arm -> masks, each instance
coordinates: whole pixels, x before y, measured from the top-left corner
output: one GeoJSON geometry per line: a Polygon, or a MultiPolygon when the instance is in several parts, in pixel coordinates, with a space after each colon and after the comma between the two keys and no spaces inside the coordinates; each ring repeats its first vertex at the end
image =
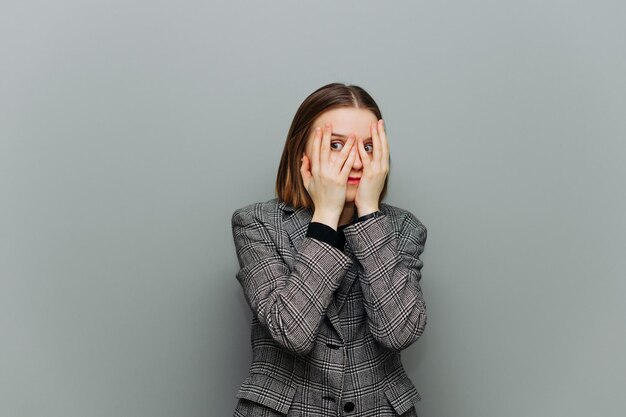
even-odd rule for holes
{"type": "Polygon", "coordinates": [[[390,217],[386,215],[355,223],[344,230],[345,236],[362,268],[362,272],[360,282],[364,296],[364,303],[368,318],[368,327],[375,339],[390,350],[399,351],[409,346],[422,334],[426,325],[426,309],[420,285],[422,262],[419,258],[424,249],[427,233],[425,226],[409,212],[402,224],[398,235],[393,229],[390,217]]]}
{"type": "Polygon", "coordinates": [[[256,217],[251,209],[239,209],[234,212],[232,218],[232,231],[240,267],[237,278],[243,289],[245,297],[253,313],[275,341],[285,348],[299,354],[307,354],[313,347],[318,330],[330,302],[343,277],[352,264],[351,259],[341,251],[327,243],[311,237],[306,237],[295,257],[293,270],[283,261],[273,238],[277,232],[256,217]]]}

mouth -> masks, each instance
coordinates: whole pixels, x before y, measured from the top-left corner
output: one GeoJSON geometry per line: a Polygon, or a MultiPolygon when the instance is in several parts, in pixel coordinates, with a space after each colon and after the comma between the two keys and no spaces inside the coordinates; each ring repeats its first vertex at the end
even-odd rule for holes
{"type": "Polygon", "coordinates": [[[360,181],[360,177],[348,177],[348,184],[358,184],[360,181]]]}

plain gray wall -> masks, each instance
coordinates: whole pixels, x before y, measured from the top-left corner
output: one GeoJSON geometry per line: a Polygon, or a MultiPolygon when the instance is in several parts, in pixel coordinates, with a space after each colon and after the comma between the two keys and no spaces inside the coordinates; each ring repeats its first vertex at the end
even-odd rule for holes
{"type": "Polygon", "coordinates": [[[361,85],[376,98],[387,123],[392,159],[388,203],[411,210],[429,229],[422,280],[430,318],[424,336],[402,354],[404,365],[423,397],[417,409],[423,417],[623,416],[626,379],[626,226],[626,76],[626,7],[622,1],[288,2],[3,1],[0,10],[0,268],[0,417],[130,416],[197,417],[233,415],[236,392],[250,366],[249,311],[235,277],[237,265],[229,222],[234,208],[272,198],[275,174],[289,124],[300,102],[319,86],[336,81],[361,85]]]}

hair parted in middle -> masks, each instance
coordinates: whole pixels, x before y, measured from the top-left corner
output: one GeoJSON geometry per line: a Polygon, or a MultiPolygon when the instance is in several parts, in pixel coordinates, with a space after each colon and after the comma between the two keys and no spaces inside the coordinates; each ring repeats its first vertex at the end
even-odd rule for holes
{"type": "MultiPolygon", "coordinates": [[[[323,112],[337,108],[347,107],[370,110],[378,119],[382,119],[381,111],[372,97],[362,88],[358,86],[339,83],[331,83],[321,87],[309,95],[301,104],[295,114],[288,132],[280,162],[276,182],[276,193],[279,200],[289,204],[295,208],[305,207],[314,209],[313,202],[305,187],[300,173],[301,157],[305,149],[314,122],[323,112]]],[[[388,175],[379,198],[379,203],[386,196],[388,175]]]]}

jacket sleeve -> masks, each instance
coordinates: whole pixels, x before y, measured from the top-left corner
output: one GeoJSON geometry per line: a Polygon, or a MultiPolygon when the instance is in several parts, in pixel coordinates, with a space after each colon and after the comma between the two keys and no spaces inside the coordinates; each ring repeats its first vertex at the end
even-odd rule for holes
{"type": "Polygon", "coordinates": [[[387,348],[396,351],[404,349],[417,340],[424,330],[427,320],[425,303],[420,285],[422,262],[418,257],[423,253],[427,234],[426,228],[412,213],[408,212],[397,233],[392,226],[390,216],[386,214],[357,223],[344,229],[346,240],[352,248],[362,270],[360,281],[364,297],[364,304],[368,318],[368,327],[374,338],[387,348]]]}
{"type": "Polygon", "coordinates": [[[245,297],[253,313],[275,341],[285,348],[303,356],[312,350],[322,320],[340,282],[352,264],[352,260],[341,251],[327,243],[311,237],[305,238],[295,258],[292,269],[285,262],[275,243],[279,232],[258,217],[253,209],[243,208],[235,211],[232,216],[232,231],[240,269],[236,276],[243,289],[245,297]]]}

